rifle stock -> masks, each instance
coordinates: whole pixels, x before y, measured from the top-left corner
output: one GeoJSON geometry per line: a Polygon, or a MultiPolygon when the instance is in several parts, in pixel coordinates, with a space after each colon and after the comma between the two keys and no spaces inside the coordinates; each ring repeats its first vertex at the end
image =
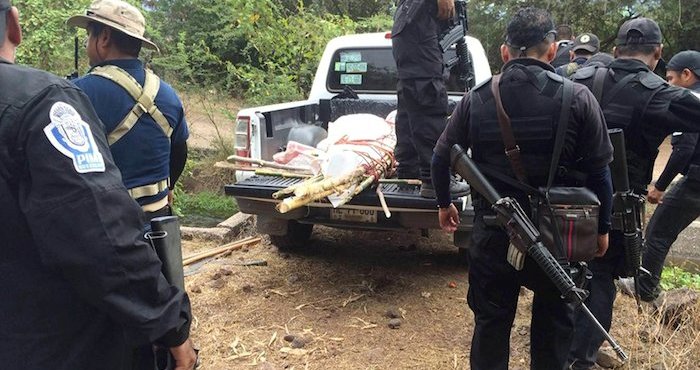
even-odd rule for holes
{"type": "Polygon", "coordinates": [[[584,290],[576,287],[572,279],[540,240],[540,233],[515,199],[507,197],[503,199],[479,170],[463,148],[456,144],[451,148],[451,161],[453,169],[459,174],[478,192],[491,204],[499,224],[505,229],[512,243],[519,249],[526,252],[537,264],[557,288],[565,299],[578,305],[604,336],[618,356],[623,361],[627,361],[628,357],[619,345],[602,326],[583,302],[589,294],[584,290]]]}
{"type": "Polygon", "coordinates": [[[638,311],[642,311],[639,293],[640,289],[638,279],[639,274],[643,272],[641,268],[641,263],[643,247],[642,224],[644,198],[631,190],[629,182],[624,134],[622,129],[610,129],[609,133],[614,151],[614,159],[610,166],[615,192],[613,198],[613,230],[622,231],[625,262],[624,267],[624,275],[634,277],[635,295],[638,311]]]}

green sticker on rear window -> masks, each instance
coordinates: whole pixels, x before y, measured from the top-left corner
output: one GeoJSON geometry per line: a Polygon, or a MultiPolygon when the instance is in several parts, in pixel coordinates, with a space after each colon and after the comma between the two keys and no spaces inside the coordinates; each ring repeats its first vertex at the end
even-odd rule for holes
{"type": "Polygon", "coordinates": [[[341,52],[340,55],[340,61],[343,62],[360,62],[362,61],[362,57],[360,52],[352,51],[354,52],[341,52]]]}
{"type": "Polygon", "coordinates": [[[346,69],[346,63],[344,62],[337,62],[336,61],[334,70],[337,72],[344,72],[346,69]]]}
{"type": "Polygon", "coordinates": [[[366,62],[361,62],[357,63],[346,63],[345,67],[345,71],[349,73],[363,73],[367,72],[367,66],[368,66],[366,62]]]}
{"type": "Polygon", "coordinates": [[[343,85],[361,85],[362,83],[362,75],[358,74],[341,74],[340,79],[340,84],[343,85]]]}

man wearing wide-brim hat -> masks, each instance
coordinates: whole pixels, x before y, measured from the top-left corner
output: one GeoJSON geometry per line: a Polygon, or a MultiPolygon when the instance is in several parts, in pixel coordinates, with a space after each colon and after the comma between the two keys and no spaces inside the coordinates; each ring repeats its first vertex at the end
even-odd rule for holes
{"type": "MultiPolygon", "coordinates": [[[[145,37],[145,18],[139,9],[123,1],[117,0],[94,0],[84,14],[68,18],[67,25],[86,29],[88,36],[85,46],[91,67],[87,75],[72,81],[88,96],[105,128],[108,143],[115,163],[122,173],[122,180],[132,198],[138,203],[145,214],[144,231],[150,231],[150,219],[171,215],[171,192],[183,169],[187,156],[188,129],[181,101],[172,87],[163,82],[138,59],[143,46],[158,51],[157,45],[145,37]]],[[[157,345],[165,347],[178,346],[170,349],[175,358],[186,353],[178,352],[186,344],[188,351],[192,351],[191,342],[184,336],[174,333],[163,333],[162,338],[149,338],[157,345]]],[[[153,369],[153,352],[150,344],[144,344],[135,352],[134,369],[153,369]]]]}
{"type": "Polygon", "coordinates": [[[183,170],[187,155],[186,141],[189,135],[182,104],[173,88],[159,79],[152,71],[146,69],[138,58],[142,47],[158,50],[157,45],[144,36],[145,30],[145,18],[139,9],[123,1],[117,0],[95,0],[84,14],[71,17],[68,21],[68,25],[86,29],[89,36],[85,45],[91,68],[87,75],[73,81],[88,95],[105,127],[113,156],[122,173],[124,184],[147,215],[146,222],[155,217],[170,215],[171,191],[183,170]]]}

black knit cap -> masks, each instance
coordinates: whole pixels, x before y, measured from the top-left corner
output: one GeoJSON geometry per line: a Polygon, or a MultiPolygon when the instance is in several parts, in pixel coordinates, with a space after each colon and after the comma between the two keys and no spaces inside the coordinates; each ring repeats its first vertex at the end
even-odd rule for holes
{"type": "Polygon", "coordinates": [[[0,43],[1,45],[1,41],[4,37],[5,32],[6,28],[6,22],[7,12],[11,7],[12,6],[10,0],[0,0],[0,43]]]}
{"type": "Polygon", "coordinates": [[[516,14],[512,17],[507,26],[505,44],[512,48],[524,51],[542,42],[550,34],[555,36],[554,23],[549,13],[545,10],[533,7],[527,7],[518,10],[516,14]]]}
{"type": "Polygon", "coordinates": [[[667,64],[667,70],[670,70],[678,72],[683,70],[687,68],[695,73],[695,74],[700,76],[700,52],[693,50],[687,50],[678,53],[671,58],[667,64]]]}
{"type": "Polygon", "coordinates": [[[625,22],[620,28],[616,40],[616,45],[632,45],[661,44],[662,40],[661,30],[656,22],[648,18],[637,18],[625,22]]]}

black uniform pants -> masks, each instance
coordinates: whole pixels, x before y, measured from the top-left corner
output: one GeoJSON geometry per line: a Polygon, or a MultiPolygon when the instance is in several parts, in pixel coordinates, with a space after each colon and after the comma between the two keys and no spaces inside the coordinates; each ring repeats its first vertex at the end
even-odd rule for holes
{"type": "MultiPolygon", "coordinates": [[[[609,235],[609,249],[603,257],[595,258],[587,264],[592,276],[586,289],[589,290],[589,296],[585,302],[591,312],[605,329],[609,331],[611,326],[613,311],[613,304],[616,297],[616,288],[613,281],[620,276],[621,269],[624,265],[624,256],[623,237],[621,232],[612,230],[609,235]]],[[[574,337],[569,358],[571,369],[577,370],[588,369],[595,365],[598,351],[604,340],[604,336],[585,314],[577,310],[575,317],[574,337]]]]}
{"type": "Polygon", "coordinates": [[[508,369],[510,345],[509,346],[510,333],[516,312],[521,286],[526,286],[534,291],[530,332],[531,369],[547,370],[565,369],[567,356],[571,344],[573,329],[573,311],[572,306],[564,302],[555,286],[551,283],[532,260],[527,257],[525,268],[520,272],[515,270],[506,260],[509,239],[502,229],[485,225],[482,218],[477,214],[472,236],[472,245],[469,250],[469,280],[468,303],[474,314],[475,326],[472,342],[470,360],[471,370],[491,370],[508,369]]]}
{"type": "Polygon", "coordinates": [[[676,240],[679,234],[696,219],[700,216],[700,181],[684,177],[664,195],[662,203],[658,205],[647,226],[645,244],[646,249],[643,256],[642,266],[650,272],[651,276],[643,275],[639,278],[640,294],[645,300],[651,300],[658,296],[661,274],[666,257],[672,245],[676,240]]]}
{"type": "Polygon", "coordinates": [[[402,79],[397,83],[398,103],[397,120],[396,125],[397,143],[395,149],[395,156],[398,163],[398,176],[404,178],[419,178],[424,181],[430,181],[430,168],[434,146],[446,125],[447,110],[448,104],[445,83],[442,78],[427,78],[423,79],[402,79]]]}

